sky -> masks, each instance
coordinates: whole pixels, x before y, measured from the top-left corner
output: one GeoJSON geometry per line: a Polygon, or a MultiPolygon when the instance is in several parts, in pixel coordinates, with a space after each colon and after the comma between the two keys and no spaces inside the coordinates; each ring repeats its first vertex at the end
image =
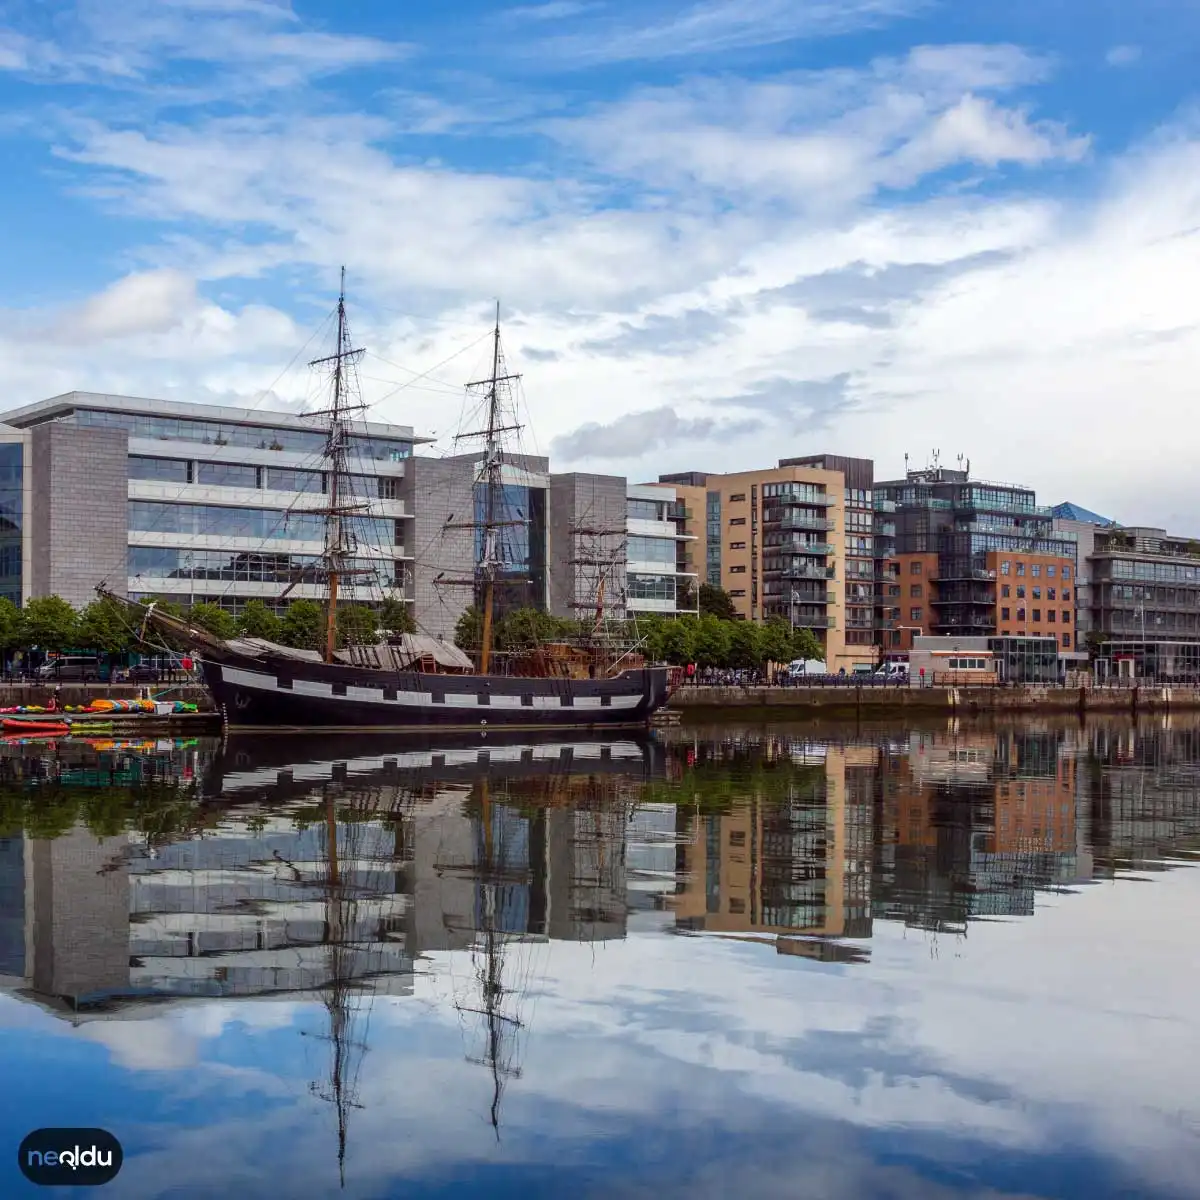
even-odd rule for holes
{"type": "Polygon", "coordinates": [[[446,449],[462,415],[462,384],[486,368],[488,323],[499,301],[510,367],[522,373],[528,448],[550,454],[555,469],[596,470],[644,480],[678,470],[737,471],[816,451],[873,457],[878,479],[963,454],[976,477],[1033,485],[1044,504],[1070,500],[1125,522],[1200,533],[1191,501],[1200,424],[1193,416],[1200,366],[1200,1],[1184,0],[576,0],[340,5],[324,0],[0,0],[0,310],[0,384],[6,409],[76,388],[290,410],[315,403],[307,360],[326,350],[342,264],[354,334],[364,347],[363,390],[379,418],[410,424],[446,449]]]}

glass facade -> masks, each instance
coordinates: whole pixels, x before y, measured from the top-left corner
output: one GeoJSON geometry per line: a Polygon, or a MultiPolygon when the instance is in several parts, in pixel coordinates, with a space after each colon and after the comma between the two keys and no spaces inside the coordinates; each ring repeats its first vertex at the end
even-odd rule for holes
{"type": "Polygon", "coordinates": [[[186,484],[193,481],[193,464],[188,460],[131,455],[128,459],[128,475],[129,479],[159,481],[186,484]]]}
{"type": "Polygon", "coordinates": [[[647,537],[634,535],[627,538],[627,561],[642,563],[657,563],[674,566],[676,562],[676,542],[672,539],[647,537]]]}
{"type": "Polygon", "coordinates": [[[23,837],[19,836],[0,838],[0,975],[22,977],[25,973],[25,870],[23,837]]]}
{"type": "MultiPolygon", "coordinates": [[[[145,582],[154,579],[185,579],[284,584],[293,580],[299,572],[316,567],[322,562],[318,555],[293,555],[252,552],[236,553],[169,547],[150,547],[130,546],[129,551],[129,574],[145,582]]],[[[399,586],[404,575],[403,560],[356,559],[349,562],[350,569],[373,572],[373,581],[385,586],[399,586]]],[[[353,587],[372,583],[372,577],[358,576],[351,581],[353,587]]]]}
{"type": "Polygon", "coordinates": [[[23,548],[24,511],[23,502],[24,468],[24,445],[19,443],[0,443],[0,595],[19,606],[22,602],[23,548]]]}
{"type": "Polygon", "coordinates": [[[268,426],[244,425],[230,422],[154,416],[93,409],[79,409],[73,414],[75,423],[82,426],[123,429],[132,437],[165,440],[195,441],[202,444],[239,446],[249,448],[282,450],[323,455],[327,441],[325,434],[318,430],[311,431],[268,426]]]}
{"type": "Polygon", "coordinates": [[[674,575],[654,575],[630,574],[627,579],[627,595],[629,600],[654,600],[676,602],[676,580],[674,575]]]}
{"type": "Polygon", "coordinates": [[[667,519],[664,510],[667,506],[665,502],[642,499],[628,499],[627,504],[627,514],[630,519],[653,521],[663,521],[667,519]]]}
{"type": "MultiPolygon", "coordinates": [[[[523,607],[545,608],[546,589],[546,494],[544,489],[515,485],[501,485],[493,518],[496,522],[507,522],[496,529],[501,564],[496,595],[497,614],[523,607]]],[[[481,526],[487,515],[487,486],[478,483],[475,488],[475,560],[482,558],[485,532],[481,526]]]]}
{"type": "MultiPolygon", "coordinates": [[[[131,531],[233,537],[324,542],[325,518],[322,514],[279,510],[211,505],[179,504],[151,501],[131,501],[129,505],[129,524],[131,531]]],[[[368,517],[344,518],[351,533],[362,543],[374,546],[403,545],[403,523],[392,518],[368,517]]]]}
{"type": "Polygon", "coordinates": [[[714,587],[721,587],[722,554],[721,495],[720,491],[708,491],[706,495],[706,561],[705,565],[707,582],[714,587]]]}

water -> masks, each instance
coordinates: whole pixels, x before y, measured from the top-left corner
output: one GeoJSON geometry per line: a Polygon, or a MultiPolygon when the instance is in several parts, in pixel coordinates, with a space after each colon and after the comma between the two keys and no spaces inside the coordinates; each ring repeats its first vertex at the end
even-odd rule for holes
{"type": "Polygon", "coordinates": [[[673,730],[647,742],[401,744],[397,739],[32,745],[0,748],[0,1078],[0,1196],[45,1195],[17,1173],[15,1147],[37,1126],[101,1126],[122,1140],[126,1164],[104,1196],[603,1197],[1175,1197],[1200,1195],[1200,970],[1194,938],[1200,895],[1200,720],[1168,716],[1151,721],[909,728],[731,727],[673,730]]]}

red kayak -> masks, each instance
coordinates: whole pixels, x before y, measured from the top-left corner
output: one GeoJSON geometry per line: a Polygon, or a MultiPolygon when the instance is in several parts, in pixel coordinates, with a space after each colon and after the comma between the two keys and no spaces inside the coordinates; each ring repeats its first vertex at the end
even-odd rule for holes
{"type": "Polygon", "coordinates": [[[60,734],[69,734],[70,728],[65,722],[57,721],[42,721],[11,719],[3,719],[2,726],[4,733],[8,734],[21,733],[33,735],[60,734]]]}

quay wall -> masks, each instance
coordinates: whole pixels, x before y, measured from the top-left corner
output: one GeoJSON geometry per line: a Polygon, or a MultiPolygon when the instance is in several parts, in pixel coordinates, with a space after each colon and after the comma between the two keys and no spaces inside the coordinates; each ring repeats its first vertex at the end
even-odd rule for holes
{"type": "Polygon", "coordinates": [[[148,684],[64,683],[57,686],[34,682],[24,683],[11,682],[0,684],[0,707],[33,706],[46,706],[55,695],[61,706],[85,706],[96,698],[127,699],[155,699],[163,701],[180,701],[197,704],[199,711],[208,711],[213,709],[211,697],[205,686],[195,685],[148,684]]]}
{"type": "Polygon", "coordinates": [[[1152,686],[1106,689],[1072,688],[1033,685],[1012,687],[915,687],[903,685],[893,687],[845,685],[822,687],[717,686],[687,686],[679,689],[670,697],[669,706],[681,712],[712,710],[759,710],[781,715],[896,715],[1005,713],[1009,712],[1072,713],[1096,712],[1113,713],[1200,709],[1200,686],[1152,686]]]}

